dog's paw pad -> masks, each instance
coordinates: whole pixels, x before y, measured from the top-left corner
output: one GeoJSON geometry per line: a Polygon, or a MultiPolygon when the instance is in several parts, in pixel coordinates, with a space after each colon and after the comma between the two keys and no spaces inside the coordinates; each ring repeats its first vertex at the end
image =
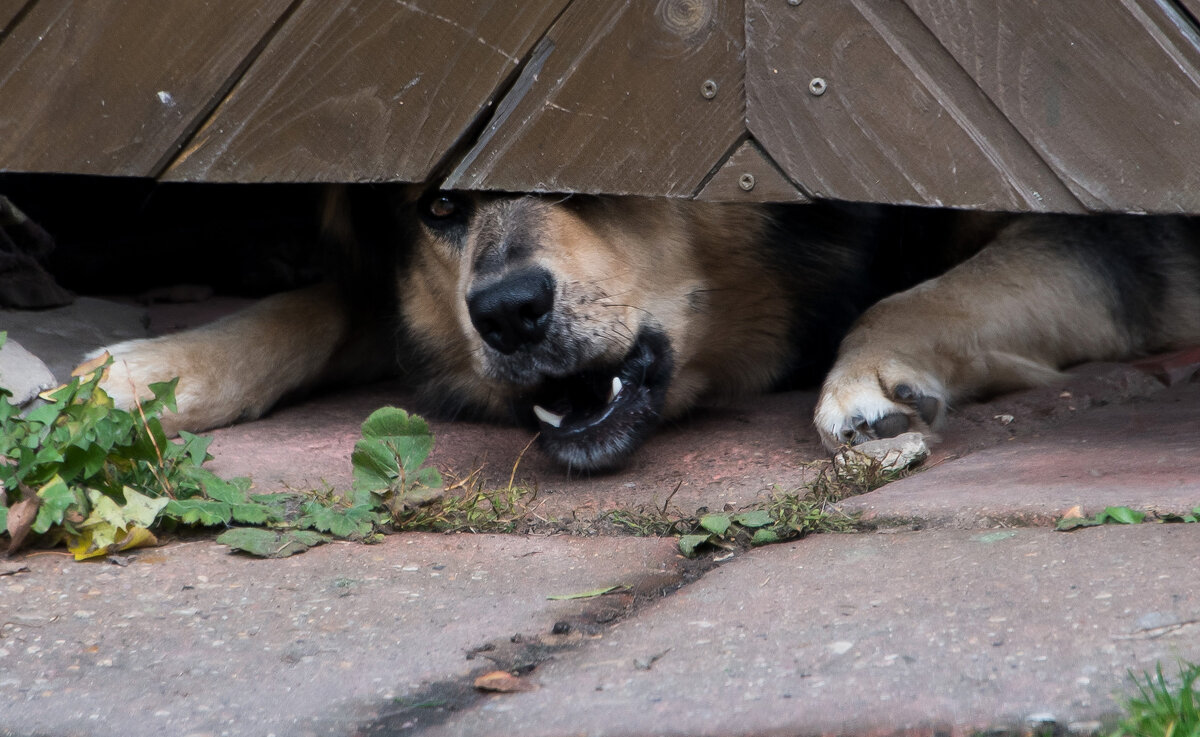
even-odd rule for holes
{"type": "Polygon", "coordinates": [[[881,417],[870,424],[871,435],[877,438],[882,438],[893,437],[909,431],[912,423],[908,415],[901,412],[896,412],[881,417]]]}

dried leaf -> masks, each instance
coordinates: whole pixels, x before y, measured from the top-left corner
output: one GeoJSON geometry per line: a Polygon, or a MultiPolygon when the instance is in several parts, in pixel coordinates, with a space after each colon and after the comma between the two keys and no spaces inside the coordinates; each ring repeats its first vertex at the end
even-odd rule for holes
{"type": "Polygon", "coordinates": [[[72,370],[71,376],[78,377],[86,377],[93,373],[98,369],[104,367],[111,357],[111,356],[106,350],[89,361],[82,362],[72,370]]]}
{"type": "Polygon", "coordinates": [[[41,499],[34,495],[29,495],[10,507],[8,511],[6,527],[11,539],[8,549],[7,554],[11,556],[19,550],[37,517],[37,513],[41,503],[41,499]]]}
{"type": "Polygon", "coordinates": [[[628,590],[631,586],[624,584],[595,589],[579,593],[558,595],[551,595],[546,598],[550,600],[569,600],[596,597],[611,593],[628,590]]]}
{"type": "Polygon", "coordinates": [[[80,536],[69,549],[73,554],[76,561],[107,556],[119,552],[137,548],[154,546],[158,544],[156,536],[144,527],[134,527],[128,530],[112,529],[108,524],[101,524],[83,531],[80,536]]]}
{"type": "Polygon", "coordinates": [[[486,673],[476,678],[474,682],[474,687],[481,690],[504,693],[525,692],[536,690],[536,685],[520,678],[507,671],[496,670],[486,673]]]}

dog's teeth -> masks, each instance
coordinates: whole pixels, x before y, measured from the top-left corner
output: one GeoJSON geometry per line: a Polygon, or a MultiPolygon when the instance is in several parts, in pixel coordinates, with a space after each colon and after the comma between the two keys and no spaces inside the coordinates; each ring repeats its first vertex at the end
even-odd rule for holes
{"type": "Polygon", "coordinates": [[[623,388],[623,384],[620,378],[615,375],[612,380],[610,394],[608,398],[608,403],[614,401],[620,394],[623,388]]]}
{"type": "Polygon", "coordinates": [[[555,428],[560,428],[565,415],[555,414],[540,406],[536,405],[533,408],[535,415],[543,422],[555,428]]]}

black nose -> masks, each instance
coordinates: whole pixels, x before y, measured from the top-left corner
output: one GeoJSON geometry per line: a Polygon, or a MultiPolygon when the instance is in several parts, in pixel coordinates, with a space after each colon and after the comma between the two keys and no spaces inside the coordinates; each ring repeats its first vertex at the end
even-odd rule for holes
{"type": "Polygon", "coordinates": [[[545,336],[554,304],[555,284],[552,275],[543,268],[528,268],[507,275],[497,282],[469,294],[467,298],[469,315],[473,324],[486,343],[502,353],[510,354],[522,347],[539,343],[545,336]]]}

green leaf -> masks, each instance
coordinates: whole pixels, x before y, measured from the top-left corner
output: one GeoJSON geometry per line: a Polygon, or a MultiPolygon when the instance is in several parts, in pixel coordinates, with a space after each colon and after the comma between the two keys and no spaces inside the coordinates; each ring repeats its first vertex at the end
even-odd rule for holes
{"type": "Polygon", "coordinates": [[[258,528],[234,528],[218,536],[217,542],[259,557],[280,558],[303,552],[309,548],[328,541],[328,537],[319,533],[303,530],[280,531],[258,528]]]}
{"type": "Polygon", "coordinates": [[[231,516],[233,521],[238,523],[259,525],[282,521],[282,515],[277,515],[272,507],[257,503],[248,503],[244,504],[230,504],[231,516]]]}
{"type": "Polygon", "coordinates": [[[36,492],[42,501],[31,531],[41,534],[46,532],[53,526],[61,523],[67,509],[77,501],[75,493],[59,476],[55,475],[36,492]]]}
{"type": "Polygon", "coordinates": [[[1072,517],[1068,518],[1062,518],[1057,521],[1055,527],[1055,531],[1068,531],[1080,528],[1087,527],[1098,526],[1104,524],[1104,522],[1095,518],[1072,517]]]}
{"type": "Polygon", "coordinates": [[[182,451],[190,460],[195,466],[200,466],[208,460],[211,460],[212,456],[208,454],[208,450],[213,438],[195,435],[186,431],[180,431],[179,435],[182,441],[182,451]]]}
{"type": "Polygon", "coordinates": [[[207,526],[228,525],[232,519],[232,508],[228,503],[201,499],[173,499],[168,502],[164,509],[164,515],[169,518],[174,519],[184,524],[207,526]]]}
{"type": "Polygon", "coordinates": [[[1104,510],[1098,517],[1106,521],[1111,521],[1123,524],[1137,524],[1142,522],[1146,516],[1144,512],[1137,511],[1126,507],[1110,507],[1105,508],[1104,510]]]}
{"type": "Polygon", "coordinates": [[[365,439],[357,442],[351,457],[353,469],[353,486],[354,490],[383,493],[391,489],[394,483],[399,477],[400,465],[394,454],[381,443],[365,439]]]}
{"type": "Polygon", "coordinates": [[[409,415],[405,410],[392,407],[385,407],[377,410],[371,414],[363,424],[361,429],[363,437],[369,439],[379,439],[406,436],[428,438],[432,448],[432,434],[427,422],[418,415],[409,415]]]}
{"type": "MultiPolygon", "coordinates": [[[[128,487],[124,487],[125,503],[121,508],[124,519],[128,523],[147,528],[151,527],[162,510],[171,499],[164,497],[153,498],[128,487]]],[[[127,527],[130,525],[126,524],[120,526],[127,527]]]]}
{"type": "Polygon", "coordinates": [[[754,534],[751,540],[751,545],[762,545],[779,542],[781,538],[776,532],[770,529],[757,529],[754,534]]]}
{"type": "Polygon", "coordinates": [[[204,469],[194,469],[189,475],[200,481],[204,492],[210,499],[231,504],[244,504],[249,503],[248,491],[250,480],[244,477],[234,479],[227,481],[204,469]]]}
{"type": "Polygon", "coordinates": [[[770,513],[766,510],[759,509],[737,514],[732,517],[732,521],[744,527],[751,528],[757,528],[766,526],[772,524],[774,521],[770,513]]]}
{"type": "Polygon", "coordinates": [[[309,502],[304,505],[304,513],[296,523],[300,526],[313,528],[322,532],[327,532],[339,538],[362,538],[371,533],[373,523],[379,518],[372,508],[366,505],[359,505],[343,509],[332,508],[316,502],[309,502]]]}
{"type": "Polygon", "coordinates": [[[719,536],[723,536],[730,526],[731,522],[730,517],[724,514],[706,514],[700,518],[699,523],[701,527],[713,534],[719,536]]]}
{"type": "Polygon", "coordinates": [[[148,418],[159,415],[165,409],[173,412],[177,411],[175,393],[180,378],[177,377],[167,382],[158,382],[149,384],[147,388],[152,392],[152,398],[145,400],[141,403],[141,412],[148,418]]]}
{"type": "Polygon", "coordinates": [[[710,541],[711,535],[705,534],[693,534],[691,535],[684,535],[679,538],[679,546],[681,553],[687,557],[694,557],[698,547],[710,541]]]}
{"type": "Polygon", "coordinates": [[[374,494],[390,499],[393,495],[401,502],[420,501],[431,496],[425,491],[440,489],[443,483],[440,473],[433,467],[421,467],[433,448],[433,437],[426,422],[421,418],[397,408],[385,407],[373,412],[362,425],[362,439],[357,442],[351,457],[353,474],[352,488],[348,498],[355,505],[374,505],[378,501],[369,495],[374,494]]]}

